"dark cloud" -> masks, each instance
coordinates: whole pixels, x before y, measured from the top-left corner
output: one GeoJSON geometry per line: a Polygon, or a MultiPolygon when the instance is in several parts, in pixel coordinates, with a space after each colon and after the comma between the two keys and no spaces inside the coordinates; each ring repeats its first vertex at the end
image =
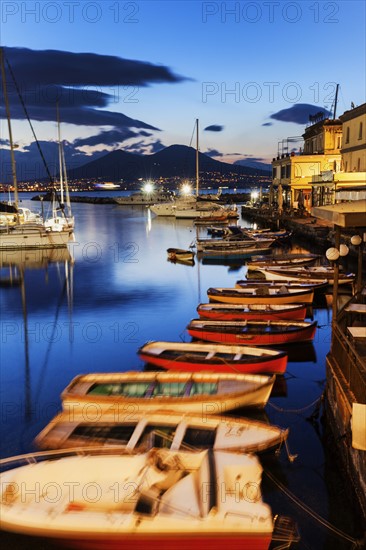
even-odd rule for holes
{"type": "Polygon", "coordinates": [[[14,72],[24,82],[39,85],[56,85],[77,87],[86,85],[97,86],[147,86],[153,83],[178,83],[189,79],[179,75],[175,75],[168,67],[147,62],[122,58],[114,56],[91,53],[78,53],[56,50],[33,50],[26,48],[5,48],[5,56],[10,62],[14,72]]]}
{"type": "Polygon", "coordinates": [[[103,131],[96,135],[85,138],[76,139],[72,144],[76,147],[89,146],[93,146],[101,144],[107,145],[111,146],[119,144],[128,139],[138,136],[138,134],[127,128],[120,130],[103,131]]]}
{"type": "Polygon", "coordinates": [[[298,103],[287,109],[284,109],[275,113],[269,117],[273,119],[285,122],[292,122],[298,124],[306,124],[309,120],[309,115],[314,115],[320,112],[324,113],[325,118],[330,116],[332,113],[324,108],[318,108],[320,107],[308,104],[304,104],[298,103]]]}
{"type": "Polygon", "coordinates": [[[268,122],[264,123],[261,125],[267,127],[267,126],[271,126],[274,124],[271,122],[268,122]]]}
{"type": "MultiPolygon", "coordinates": [[[[141,61],[91,53],[74,53],[66,51],[50,50],[37,51],[25,48],[5,48],[4,52],[14,74],[31,119],[39,121],[56,121],[56,104],[59,104],[61,121],[70,124],[93,126],[110,126],[115,129],[140,128],[151,130],[159,130],[154,126],[107,108],[120,103],[139,102],[139,88],[161,83],[178,83],[189,79],[173,73],[168,67],[141,61]]],[[[8,93],[12,119],[25,119],[25,115],[19,100],[14,82],[6,65],[8,93]]],[[[0,107],[0,117],[5,119],[6,115],[2,100],[0,107]]]]}
{"type": "Polygon", "coordinates": [[[213,149],[212,149],[208,149],[204,154],[210,157],[222,157],[225,155],[217,150],[213,149]]]}
{"type": "Polygon", "coordinates": [[[153,142],[147,143],[144,141],[140,141],[123,148],[128,152],[138,154],[152,154],[156,153],[165,148],[165,147],[159,139],[153,142]]]}
{"type": "Polygon", "coordinates": [[[211,125],[204,128],[204,131],[220,132],[223,131],[224,127],[225,126],[219,125],[211,125]]]}

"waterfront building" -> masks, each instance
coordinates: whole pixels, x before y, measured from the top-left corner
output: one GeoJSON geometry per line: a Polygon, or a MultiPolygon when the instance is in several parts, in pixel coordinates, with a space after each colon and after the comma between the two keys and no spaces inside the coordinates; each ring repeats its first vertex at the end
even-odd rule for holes
{"type": "MultiPolygon", "coordinates": [[[[272,164],[272,175],[273,195],[277,197],[277,202],[279,209],[285,208],[304,209],[309,210],[312,205],[312,199],[313,189],[312,185],[314,176],[324,175],[326,182],[326,175],[339,172],[341,168],[342,123],[339,119],[323,119],[323,113],[309,117],[309,123],[303,135],[303,147],[297,152],[283,153],[274,158],[272,164]]],[[[323,185],[326,203],[332,203],[332,185],[323,185]]]]}
{"type": "Polygon", "coordinates": [[[366,198],[366,104],[347,110],[337,119],[323,119],[321,114],[310,117],[309,123],[303,135],[304,142],[303,147],[299,152],[284,153],[274,158],[272,164],[273,172],[272,189],[278,205],[287,208],[304,208],[309,211],[311,207],[324,206],[346,201],[362,200],[366,198]]]}

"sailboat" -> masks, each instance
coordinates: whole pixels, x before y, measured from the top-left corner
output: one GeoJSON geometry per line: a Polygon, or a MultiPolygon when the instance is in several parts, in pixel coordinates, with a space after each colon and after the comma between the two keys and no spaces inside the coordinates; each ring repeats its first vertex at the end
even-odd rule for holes
{"type": "Polygon", "coordinates": [[[16,172],[16,166],[14,152],[14,145],[12,133],[9,103],[8,99],[3,48],[0,48],[0,61],[4,96],[8,127],[11,159],[12,175],[12,180],[14,191],[14,215],[12,223],[3,223],[0,227],[0,250],[31,248],[50,248],[65,247],[73,234],[72,228],[65,228],[65,230],[54,230],[50,227],[46,227],[44,223],[40,223],[36,221],[25,221],[21,217],[18,206],[18,190],[16,172]]]}
{"type": "Polygon", "coordinates": [[[57,104],[57,115],[58,137],[59,159],[60,204],[57,208],[55,193],[53,193],[52,210],[52,217],[46,220],[44,224],[46,228],[55,231],[64,231],[70,229],[74,229],[74,217],[71,211],[71,205],[69,193],[66,166],[63,144],[61,140],[59,110],[57,104]],[[64,198],[66,198],[66,209],[65,207],[64,198]]]}
{"type": "Polygon", "coordinates": [[[227,210],[224,207],[213,200],[201,200],[199,194],[199,122],[196,118],[196,194],[194,195],[179,197],[171,201],[150,206],[150,210],[157,216],[171,216],[177,219],[194,219],[198,220],[207,219],[215,219],[219,216],[227,219],[229,214],[227,210]]]}

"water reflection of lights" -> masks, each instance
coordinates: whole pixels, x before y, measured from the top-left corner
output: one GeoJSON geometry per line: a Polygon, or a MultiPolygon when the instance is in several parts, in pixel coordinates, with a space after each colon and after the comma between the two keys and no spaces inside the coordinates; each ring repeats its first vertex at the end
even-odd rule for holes
{"type": "Polygon", "coordinates": [[[146,232],[147,234],[151,231],[152,227],[152,216],[150,208],[148,208],[147,211],[147,217],[146,228],[146,232]]]}

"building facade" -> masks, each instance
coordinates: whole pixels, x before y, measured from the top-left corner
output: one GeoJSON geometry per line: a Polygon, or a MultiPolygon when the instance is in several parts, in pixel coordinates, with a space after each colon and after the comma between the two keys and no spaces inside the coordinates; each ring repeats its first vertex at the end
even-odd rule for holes
{"type": "Polygon", "coordinates": [[[366,103],[346,112],[337,119],[322,119],[321,114],[311,117],[310,123],[303,134],[304,144],[302,151],[278,156],[272,162],[273,175],[272,182],[274,202],[285,208],[304,208],[308,210],[314,206],[324,206],[340,202],[366,199],[366,103]]]}
{"type": "MultiPolygon", "coordinates": [[[[340,120],[323,119],[319,116],[318,118],[311,117],[311,122],[302,137],[304,141],[303,148],[299,153],[292,152],[280,155],[272,161],[273,194],[279,207],[288,208],[304,208],[309,211],[312,205],[313,181],[322,174],[328,174],[341,171],[341,159],[342,125],[340,120]]],[[[331,189],[332,185],[323,188],[327,196],[327,201],[331,201],[333,197],[331,189]]]]}

